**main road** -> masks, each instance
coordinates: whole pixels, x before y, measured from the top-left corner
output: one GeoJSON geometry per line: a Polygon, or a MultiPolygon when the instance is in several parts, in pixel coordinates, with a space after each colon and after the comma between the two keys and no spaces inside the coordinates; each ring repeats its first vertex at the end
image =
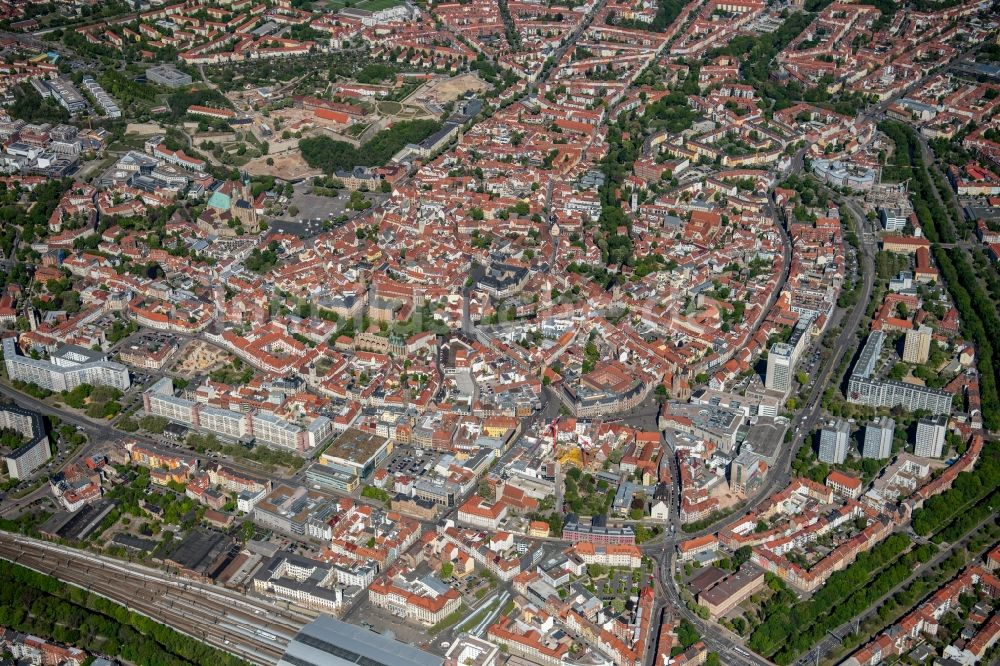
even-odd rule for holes
{"type": "MultiPolygon", "coordinates": [[[[789,466],[796,452],[822,417],[822,395],[831,381],[838,381],[840,377],[834,375],[844,356],[855,348],[858,329],[874,288],[875,274],[875,248],[874,234],[870,233],[869,222],[852,199],[845,204],[859,224],[860,262],[863,284],[861,296],[843,321],[843,326],[835,341],[830,359],[813,382],[808,401],[792,420],[789,427],[793,429],[793,440],[781,453],[772,473],[758,493],[741,508],[738,515],[727,517],[699,531],[683,534],[679,518],[679,497],[676,498],[671,515],[674,536],[645,545],[643,551],[655,561],[660,593],[666,600],[662,607],[667,611],[686,620],[696,627],[709,649],[720,654],[724,663],[740,666],[767,666],[771,662],[741,647],[742,639],[719,625],[703,620],[686,607],[674,576],[674,548],[677,541],[710,533],[752,511],[776,490],[788,484],[791,478],[789,466]]],[[[677,484],[677,471],[672,463],[671,468],[677,484]]],[[[646,663],[652,664],[652,654],[646,663]]]]}
{"type": "MultiPolygon", "coordinates": [[[[831,381],[837,382],[841,378],[832,374],[838,370],[844,354],[854,349],[857,341],[859,327],[862,317],[866,311],[874,288],[875,274],[876,237],[869,227],[869,222],[854,200],[848,199],[846,205],[858,223],[861,255],[860,264],[862,272],[863,288],[859,299],[842,324],[841,330],[835,341],[830,359],[824,366],[818,377],[814,379],[811,394],[805,408],[798,413],[792,422],[803,438],[807,436],[817,424],[822,414],[822,397],[826,387],[830,385],[831,381]]],[[[802,443],[796,435],[795,442],[795,449],[802,443]]]]}
{"type": "MultiPolygon", "coordinates": [[[[874,289],[878,231],[855,199],[848,197],[843,204],[857,222],[860,245],[860,265],[863,283],[862,291],[858,301],[842,322],[842,328],[835,341],[831,356],[818,376],[813,379],[809,400],[793,419],[791,425],[795,434],[791,444],[782,454],[762,490],[735,515],[728,516],[701,530],[682,535],[685,540],[717,531],[723,526],[750,512],[778,488],[782,487],[790,481],[790,461],[823,415],[822,398],[824,392],[831,382],[840,382],[843,378],[833,373],[839,368],[844,355],[855,348],[861,319],[866,311],[874,289]]],[[[680,538],[679,506],[675,503],[672,522],[677,537],[646,545],[643,552],[656,561],[660,587],[674,613],[688,620],[697,628],[709,649],[724,655],[723,662],[743,665],[772,663],[759,656],[736,647],[742,640],[718,625],[704,621],[686,608],[673,576],[673,546],[680,538]]],[[[895,97],[872,108],[863,115],[866,120],[877,120],[895,97]]],[[[824,653],[833,646],[833,636],[828,636],[816,647],[824,653]]],[[[802,155],[805,151],[799,151],[793,161],[793,170],[798,173],[802,168],[802,155]]],[[[921,146],[926,161],[927,146],[922,140],[921,146]]],[[[833,632],[838,636],[843,634],[845,626],[833,632]]],[[[930,563],[937,563],[943,559],[942,553],[930,563]]]]}
{"type": "MultiPolygon", "coordinates": [[[[75,459],[88,456],[97,448],[100,442],[114,439],[115,430],[109,425],[101,425],[79,415],[53,407],[33,397],[19,391],[0,381],[0,395],[12,400],[22,407],[48,415],[58,417],[60,421],[78,427],[86,433],[87,441],[77,455],[67,458],[56,468],[49,471],[50,475],[57,473],[75,459]]],[[[20,498],[14,499],[8,496],[0,509],[0,515],[7,516],[15,514],[23,508],[48,495],[48,485],[43,483],[40,487],[20,498]]]]}
{"type": "MultiPolygon", "coordinates": [[[[54,406],[17,390],[0,380],[0,395],[13,400],[22,407],[58,418],[62,422],[78,427],[87,435],[88,441],[72,459],[68,458],[56,468],[48,470],[47,475],[54,475],[74,460],[84,458],[96,452],[110,443],[122,441],[126,439],[134,439],[159,448],[174,449],[184,453],[175,445],[135,433],[125,433],[116,429],[111,422],[95,421],[70,410],[54,406]]],[[[14,516],[22,509],[49,494],[48,485],[44,484],[24,497],[14,499],[8,496],[0,509],[0,516],[14,516]]],[[[260,468],[237,460],[225,459],[227,466],[252,476],[260,476],[265,475],[260,468]]]]}

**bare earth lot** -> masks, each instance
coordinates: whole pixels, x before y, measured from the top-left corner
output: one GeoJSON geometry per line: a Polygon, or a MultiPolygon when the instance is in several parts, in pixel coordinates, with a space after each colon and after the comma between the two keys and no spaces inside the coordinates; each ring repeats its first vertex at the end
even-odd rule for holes
{"type": "Polygon", "coordinates": [[[431,104],[439,106],[457,99],[468,91],[479,92],[487,90],[489,86],[479,78],[477,74],[467,73],[456,77],[441,78],[430,81],[419,88],[405,100],[403,104],[413,104],[420,105],[431,104]]]}
{"type": "Polygon", "coordinates": [[[320,174],[322,170],[310,168],[306,163],[296,148],[290,152],[278,155],[272,154],[251,160],[243,167],[251,176],[258,175],[273,175],[288,180],[295,180],[320,174]],[[268,166],[266,161],[269,157],[274,160],[273,166],[268,166]]]}

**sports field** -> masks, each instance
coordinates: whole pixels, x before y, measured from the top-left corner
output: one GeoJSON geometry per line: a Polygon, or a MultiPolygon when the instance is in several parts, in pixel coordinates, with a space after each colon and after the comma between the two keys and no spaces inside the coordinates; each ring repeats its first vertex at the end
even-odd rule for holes
{"type": "Polygon", "coordinates": [[[357,8],[372,11],[381,10],[404,4],[402,0],[364,0],[356,5],[357,8]]]}

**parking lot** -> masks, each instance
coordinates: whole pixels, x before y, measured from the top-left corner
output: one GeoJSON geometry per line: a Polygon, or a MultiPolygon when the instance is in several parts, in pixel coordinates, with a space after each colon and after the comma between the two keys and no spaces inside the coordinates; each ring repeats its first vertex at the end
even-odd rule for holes
{"type": "MultiPolygon", "coordinates": [[[[306,237],[320,233],[324,230],[324,223],[327,227],[343,214],[353,218],[358,212],[347,208],[351,192],[345,188],[333,197],[319,195],[311,193],[311,187],[304,185],[297,186],[290,204],[298,209],[297,214],[289,219],[274,219],[269,222],[270,227],[280,232],[306,237]]],[[[364,196],[376,206],[389,195],[378,192],[366,192],[364,196]]]]}
{"type": "Polygon", "coordinates": [[[302,220],[317,219],[325,220],[333,218],[345,212],[350,192],[343,188],[336,197],[321,196],[296,189],[292,199],[292,205],[297,206],[299,210],[297,217],[302,220]]]}
{"type": "Polygon", "coordinates": [[[421,456],[417,456],[414,450],[408,450],[402,449],[393,454],[388,460],[387,469],[391,475],[402,474],[414,476],[421,476],[431,469],[434,459],[431,455],[425,454],[421,456]]]}
{"type": "Polygon", "coordinates": [[[490,579],[485,578],[480,571],[476,573],[459,579],[455,579],[450,582],[451,586],[463,596],[463,600],[469,605],[473,605],[488,594],[490,590],[495,587],[495,583],[490,579]]]}
{"type": "Polygon", "coordinates": [[[595,586],[602,599],[608,602],[616,598],[626,599],[633,594],[633,589],[639,585],[635,579],[638,573],[636,572],[621,570],[615,570],[610,572],[606,578],[598,579],[595,586]]]}
{"type": "Polygon", "coordinates": [[[366,600],[358,604],[346,614],[344,620],[381,633],[391,632],[397,640],[426,649],[430,646],[431,637],[424,626],[410,623],[387,610],[375,607],[366,600]]]}
{"type": "Polygon", "coordinates": [[[270,228],[278,233],[296,236],[303,238],[307,238],[320,233],[323,231],[323,225],[321,221],[310,220],[306,222],[275,219],[268,222],[270,228]]]}
{"type": "Polygon", "coordinates": [[[323,556],[323,551],[322,547],[311,544],[306,541],[295,539],[279,533],[273,533],[268,542],[278,547],[281,551],[290,552],[306,557],[314,559],[319,559],[323,556]]]}

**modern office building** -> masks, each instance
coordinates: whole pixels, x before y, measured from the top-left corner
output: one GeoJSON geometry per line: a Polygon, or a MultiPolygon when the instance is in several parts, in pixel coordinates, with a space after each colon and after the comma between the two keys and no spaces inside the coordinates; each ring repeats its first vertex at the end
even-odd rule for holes
{"type": "Polygon", "coordinates": [[[866,425],[862,454],[864,458],[885,459],[891,456],[895,424],[894,420],[888,417],[882,417],[866,425]]]}
{"type": "Polygon", "coordinates": [[[148,68],[145,73],[148,81],[174,88],[186,86],[191,84],[193,80],[191,76],[178,70],[174,67],[170,65],[158,65],[158,66],[148,68]]]}
{"type": "Polygon", "coordinates": [[[885,231],[890,232],[898,232],[904,229],[908,221],[909,213],[907,210],[899,208],[881,208],[878,212],[879,218],[885,231]]]}
{"type": "Polygon", "coordinates": [[[814,175],[823,182],[840,187],[845,187],[859,191],[869,191],[874,188],[878,180],[878,172],[873,168],[839,160],[816,159],[811,161],[811,168],[814,175]]]}
{"type": "Polygon", "coordinates": [[[948,417],[942,415],[937,417],[919,419],[917,424],[915,444],[915,455],[922,457],[931,457],[940,458],[943,452],[948,422],[948,417]]]}
{"type": "Polygon", "coordinates": [[[13,430],[19,433],[28,441],[4,457],[10,477],[14,479],[26,479],[52,457],[49,441],[41,414],[12,404],[0,405],[0,428],[13,430]]]}
{"type": "Polygon", "coordinates": [[[767,468],[762,457],[745,445],[739,455],[733,460],[730,470],[730,488],[736,494],[744,497],[754,492],[762,485],[767,468]]]}
{"type": "Polygon", "coordinates": [[[630,525],[618,526],[607,526],[602,517],[595,517],[590,525],[580,525],[578,517],[574,514],[567,514],[563,532],[563,538],[573,543],[587,541],[597,545],[622,544],[635,544],[635,534],[633,529],[630,525]]]}
{"type": "Polygon", "coordinates": [[[819,460],[829,464],[842,464],[846,459],[848,451],[851,433],[850,424],[842,419],[821,428],[819,454],[819,460]]]}
{"type": "Polygon", "coordinates": [[[255,504],[253,516],[254,522],[266,528],[328,541],[331,536],[331,519],[336,515],[337,505],[327,500],[326,496],[308,490],[301,486],[289,484],[280,484],[255,504]]]}
{"type": "Polygon", "coordinates": [[[697,599],[699,604],[708,608],[710,615],[714,618],[723,616],[757,591],[765,587],[765,572],[754,564],[748,563],[742,566],[733,574],[699,593],[697,599]]]}
{"type": "Polygon", "coordinates": [[[362,627],[340,621],[326,615],[321,615],[304,627],[289,644],[284,655],[278,662],[278,666],[355,666],[360,663],[369,666],[443,666],[443,657],[436,656],[362,627]]]}
{"type": "Polygon", "coordinates": [[[83,96],[68,78],[59,77],[51,80],[46,83],[51,92],[51,97],[53,98],[71,114],[76,114],[86,110],[87,106],[86,100],[83,96]]]}
{"type": "Polygon", "coordinates": [[[932,330],[926,326],[921,326],[917,329],[906,331],[902,360],[908,363],[921,364],[927,362],[929,357],[930,345],[932,338],[932,330]]]}
{"type": "Polygon", "coordinates": [[[316,485],[347,493],[353,492],[358,486],[360,482],[357,476],[336,470],[328,466],[318,463],[311,464],[306,473],[306,479],[309,484],[316,485]]]}
{"type": "Polygon", "coordinates": [[[497,666],[500,662],[500,647],[486,640],[481,639],[473,635],[460,635],[446,653],[446,664],[477,666],[497,666]]]}
{"type": "Polygon", "coordinates": [[[349,428],[333,441],[321,456],[321,463],[330,468],[363,479],[370,477],[377,465],[392,455],[393,448],[391,440],[373,433],[365,432],[355,428],[349,428]]]}
{"type": "Polygon", "coordinates": [[[853,374],[866,377],[872,377],[876,368],[886,337],[885,333],[880,331],[873,331],[869,336],[854,367],[853,374]]]}
{"type": "Polygon", "coordinates": [[[672,428],[686,432],[716,444],[723,453],[729,454],[736,448],[742,427],[745,421],[744,413],[739,409],[732,409],[722,404],[700,404],[671,401],[666,403],[659,416],[659,425],[661,429],[672,428]]]}
{"type": "Polygon", "coordinates": [[[794,348],[788,344],[779,342],[772,345],[768,355],[765,383],[766,388],[786,394],[790,391],[792,379],[794,359],[794,348]]]}
{"type": "Polygon", "coordinates": [[[14,338],[5,338],[2,344],[4,359],[8,375],[11,379],[36,384],[42,388],[55,392],[69,391],[82,384],[111,386],[125,392],[130,386],[129,370],[125,365],[108,360],[102,352],[98,352],[73,345],[65,345],[52,354],[48,361],[22,356],[14,338]]]}
{"type": "Polygon", "coordinates": [[[953,395],[945,391],[893,380],[882,380],[875,377],[874,372],[885,341],[885,334],[879,330],[871,333],[860,355],[849,380],[847,397],[849,402],[877,407],[894,407],[901,406],[909,411],[926,410],[936,415],[948,415],[951,411],[953,395]]]}

